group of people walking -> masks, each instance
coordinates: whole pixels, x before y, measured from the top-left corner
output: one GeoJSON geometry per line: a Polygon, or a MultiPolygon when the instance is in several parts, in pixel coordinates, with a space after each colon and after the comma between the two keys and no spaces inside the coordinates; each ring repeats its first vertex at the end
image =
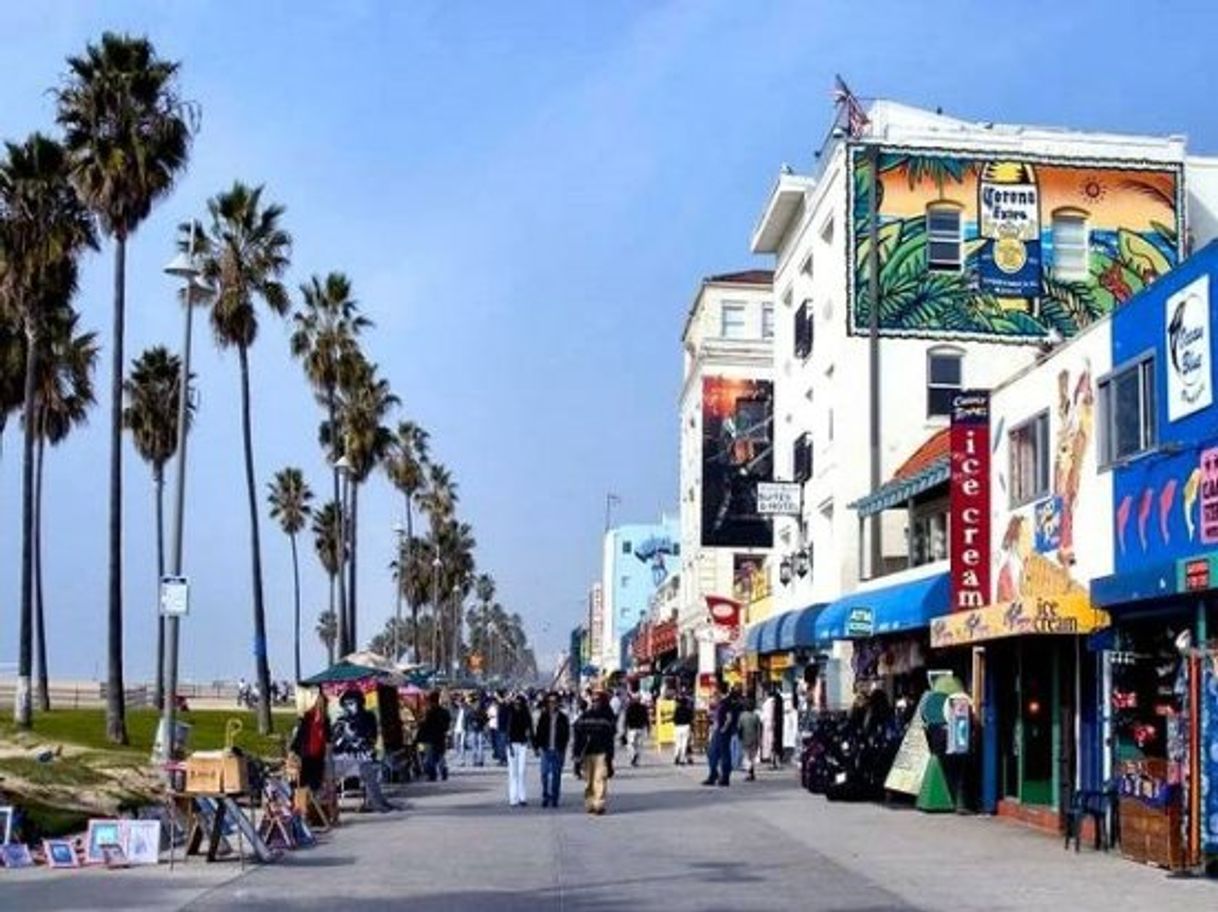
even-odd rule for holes
{"type": "Polygon", "coordinates": [[[744,698],[738,685],[729,690],[721,691],[712,697],[710,713],[707,752],[708,774],[702,785],[729,787],[733,770],[743,770],[748,780],[755,780],[758,763],[768,763],[774,770],[788,762],[795,749],[798,718],[793,702],[786,700],[780,692],[774,691],[765,700],[759,711],[753,698],[744,698]]]}

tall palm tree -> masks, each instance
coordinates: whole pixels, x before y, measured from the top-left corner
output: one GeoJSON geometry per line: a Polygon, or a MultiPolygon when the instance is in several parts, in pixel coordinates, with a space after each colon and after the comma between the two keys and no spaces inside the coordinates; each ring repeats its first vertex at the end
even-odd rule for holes
{"type": "Polygon", "coordinates": [[[57,92],[57,119],[65,132],[65,143],[72,161],[73,180],[82,199],[97,216],[104,232],[115,240],[113,339],[111,374],[107,734],[112,742],[127,743],[122,662],[122,486],[121,481],[122,383],[124,367],[125,272],[127,240],[150,213],[153,204],[167,194],[186,165],[196,120],[196,109],[180,97],[177,81],[179,64],[159,57],[149,39],[106,32],[98,44],[88,44],[83,54],[68,58],[69,75],[57,92]]]}
{"type": "MultiPolygon", "coordinates": [[[[444,464],[432,461],[428,463],[426,488],[418,495],[417,501],[420,507],[428,516],[431,537],[435,551],[431,557],[438,556],[442,564],[442,571],[448,569],[444,564],[446,557],[443,547],[437,545],[440,528],[453,517],[458,499],[456,483],[452,479],[451,474],[444,464]]],[[[428,599],[433,617],[433,638],[441,637],[441,606],[439,600],[440,594],[448,591],[447,585],[439,587],[432,585],[428,599]]],[[[432,645],[433,657],[437,655],[439,642],[432,645]]]]}
{"type": "Polygon", "coordinates": [[[333,666],[335,659],[335,647],[337,639],[337,623],[336,616],[333,610],[324,610],[318,616],[315,632],[327,650],[328,666],[333,666]]]}
{"type": "Polygon", "coordinates": [[[22,482],[22,546],[18,684],[13,716],[20,727],[28,727],[31,720],[31,694],[34,546],[34,463],[39,356],[42,351],[45,319],[55,306],[66,306],[77,286],[77,258],[83,249],[96,245],[93,223],[69,182],[69,162],[63,147],[41,134],[34,134],[21,144],[7,143],[0,167],[0,301],[8,312],[20,319],[25,338],[23,406],[24,424],[22,482]]]}
{"type": "Polygon", "coordinates": [[[203,257],[203,273],[216,292],[210,316],[215,337],[221,348],[237,348],[240,371],[242,432],[250,531],[256,666],[259,689],[258,722],[260,733],[270,733],[272,724],[269,699],[270,675],[266,641],[259,529],[250,408],[249,349],[256,340],[259,324],[255,303],[259,298],[274,316],[285,316],[290,308],[288,292],[280,280],[290,263],[291,236],[281,225],[283,206],[262,203],[263,188],[237,183],[208,202],[211,225],[203,257]]]}
{"type": "MultiPolygon", "coordinates": [[[[14,307],[9,307],[0,300],[0,450],[2,450],[2,440],[9,418],[22,407],[24,393],[25,353],[25,335],[20,314],[14,307]]],[[[0,263],[0,274],[4,265],[0,263]]]]}
{"type": "MultiPolygon", "coordinates": [[[[164,516],[163,502],[165,467],[176,451],[181,359],[163,346],[155,346],[144,351],[132,364],[130,373],[123,385],[127,403],[123,412],[123,425],[131,431],[134,445],[138,454],[150,466],[155,489],[156,558],[157,580],[165,575],[164,516]]],[[[165,620],[157,610],[155,705],[162,706],[164,692],[165,620]]],[[[194,407],[188,396],[187,422],[189,426],[194,407]]]]}
{"type": "MultiPolygon", "coordinates": [[[[336,580],[341,568],[341,525],[337,501],[329,501],[319,510],[313,512],[312,526],[315,550],[319,560],[329,579],[330,607],[326,613],[334,625],[335,634],[333,639],[338,640],[339,615],[335,606],[335,594],[336,580]]],[[[333,655],[331,654],[329,663],[333,665],[333,655]]]]}
{"type": "Polygon", "coordinates": [[[64,441],[74,427],[84,424],[89,410],[95,403],[93,376],[99,349],[95,332],[78,332],[79,315],[68,306],[62,304],[46,317],[43,351],[39,357],[35,415],[37,426],[34,521],[34,566],[35,628],[37,679],[37,700],[40,711],[50,711],[42,561],[43,482],[46,444],[57,446],[64,441]]]}
{"type": "MultiPolygon", "coordinates": [[[[428,463],[429,433],[415,422],[407,420],[399,423],[383,464],[392,485],[403,495],[405,503],[406,550],[409,554],[414,540],[413,517],[413,504],[426,482],[426,470],[428,463]]],[[[398,583],[407,599],[411,615],[412,646],[416,663],[421,660],[418,615],[418,602],[404,584],[405,575],[398,573],[398,583]]]]}
{"type": "MultiPolygon", "coordinates": [[[[302,305],[293,315],[292,354],[301,360],[306,376],[325,412],[325,421],[332,429],[338,424],[339,388],[362,359],[358,339],[363,330],[371,326],[371,321],[361,315],[348,278],[340,272],[331,272],[323,279],[315,275],[301,287],[302,305]]],[[[354,637],[347,629],[347,601],[344,578],[340,575],[338,579],[338,637],[344,652],[350,651],[354,637]]],[[[333,435],[326,446],[332,472],[333,500],[341,503],[338,462],[343,453],[342,435],[333,435]]]]}
{"type": "Polygon", "coordinates": [[[349,462],[350,486],[350,516],[344,517],[349,533],[349,553],[346,616],[345,620],[346,648],[357,649],[358,610],[357,581],[358,536],[358,498],[360,487],[388,452],[393,440],[392,432],[383,423],[400,400],[390,391],[388,381],[377,376],[377,366],[359,357],[340,386],[338,401],[337,426],[322,424],[322,442],[333,447],[336,435],[341,438],[343,451],[349,462]]]}
{"type": "Polygon", "coordinates": [[[304,528],[311,511],[310,502],[314,496],[299,468],[289,467],[278,472],[269,486],[270,515],[289,537],[291,543],[294,589],[294,641],[295,681],[301,681],[300,642],[300,583],[297,541],[297,534],[304,528]]]}
{"type": "Polygon", "coordinates": [[[476,543],[469,525],[451,517],[441,521],[432,534],[433,546],[441,559],[440,584],[435,593],[433,608],[435,630],[440,639],[439,648],[435,651],[449,664],[460,657],[454,649],[456,627],[459,622],[459,609],[454,598],[450,611],[443,610],[444,599],[455,592],[463,598],[470,593],[475,567],[473,553],[476,543]]]}

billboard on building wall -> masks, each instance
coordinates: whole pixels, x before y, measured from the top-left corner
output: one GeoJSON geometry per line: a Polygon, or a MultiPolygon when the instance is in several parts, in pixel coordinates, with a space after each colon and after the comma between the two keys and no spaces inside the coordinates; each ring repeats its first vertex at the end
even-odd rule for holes
{"type": "Polygon", "coordinates": [[[593,656],[600,654],[603,635],[604,614],[603,591],[601,584],[596,584],[590,589],[588,599],[588,628],[589,650],[593,656]]]}
{"type": "Polygon", "coordinates": [[[964,611],[984,607],[990,600],[990,447],[989,443],[990,399],[987,390],[966,390],[954,396],[950,430],[950,603],[952,611],[964,611]]]}
{"type": "MultiPolygon", "coordinates": [[[[1055,332],[1067,338],[1124,302],[1180,261],[1183,233],[1183,186],[1180,166],[1160,162],[1110,161],[979,152],[966,154],[934,149],[891,147],[878,152],[879,329],[884,335],[1028,342],[1055,332]]],[[[854,146],[849,157],[851,197],[848,255],[853,281],[850,285],[849,331],[867,334],[870,318],[870,223],[871,161],[868,149],[854,146]]]]}
{"type": "Polygon", "coordinates": [[[703,377],[702,400],[703,437],[702,470],[702,525],[701,544],[705,547],[746,547],[767,548],[772,546],[772,527],[768,518],[759,515],[757,507],[757,484],[773,479],[773,390],[771,381],[717,376],[703,377]]]}

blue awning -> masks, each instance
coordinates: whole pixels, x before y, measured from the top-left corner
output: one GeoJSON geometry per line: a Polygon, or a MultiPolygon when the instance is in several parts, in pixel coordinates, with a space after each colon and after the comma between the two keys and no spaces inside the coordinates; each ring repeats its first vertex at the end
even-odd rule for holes
{"type": "Polygon", "coordinates": [[[759,650],[760,639],[764,628],[767,622],[764,621],[751,625],[746,632],[745,647],[746,654],[757,654],[759,650]]]}
{"type": "Polygon", "coordinates": [[[808,606],[796,612],[795,620],[788,628],[790,635],[790,649],[809,649],[819,645],[815,632],[816,621],[827,607],[827,603],[817,603],[808,606]]]}
{"type": "Polygon", "coordinates": [[[1090,596],[1093,604],[1106,609],[1124,604],[1173,596],[1178,592],[1176,562],[1165,562],[1134,570],[1093,579],[1090,585],[1090,596]]]}
{"type": "Polygon", "coordinates": [[[821,612],[814,625],[815,639],[819,641],[862,638],[928,627],[931,618],[948,613],[950,596],[948,572],[938,574],[886,587],[857,592],[832,602],[821,612]]]}
{"type": "Polygon", "coordinates": [[[759,644],[758,653],[763,654],[770,654],[783,651],[787,648],[782,646],[783,632],[787,625],[792,624],[797,612],[789,611],[770,618],[764,622],[759,644]]]}

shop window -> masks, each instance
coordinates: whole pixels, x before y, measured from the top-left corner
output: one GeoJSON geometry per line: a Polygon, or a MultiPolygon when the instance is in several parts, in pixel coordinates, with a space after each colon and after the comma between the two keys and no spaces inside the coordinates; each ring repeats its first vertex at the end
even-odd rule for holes
{"type": "Polygon", "coordinates": [[[927,417],[950,416],[954,398],[962,387],[962,367],[963,353],[957,349],[933,349],[928,352],[927,365],[927,417]]]}
{"type": "Polygon", "coordinates": [[[927,267],[933,271],[960,272],[963,263],[962,246],[962,223],[960,207],[953,203],[946,203],[939,202],[927,207],[926,214],[928,245],[927,243],[927,267]]]}
{"type": "Polygon", "coordinates": [[[1098,384],[1100,425],[1100,458],[1102,466],[1109,466],[1131,458],[1152,448],[1157,440],[1154,393],[1154,357],[1149,356],[1115,372],[1098,384]]]}
{"type": "Polygon", "coordinates": [[[1081,281],[1089,278],[1089,236],[1086,213],[1076,209],[1059,209],[1053,213],[1052,222],[1053,265],[1056,278],[1074,281],[1081,281]]]}
{"type": "Polygon", "coordinates": [[[794,315],[794,352],[797,357],[806,359],[812,351],[814,336],[814,319],[811,299],[805,299],[794,315]]]}
{"type": "Polygon", "coordinates": [[[1014,427],[1009,433],[1010,467],[1010,501],[1012,507],[1020,506],[1046,495],[1049,490],[1049,421],[1047,410],[1014,427]]]}

